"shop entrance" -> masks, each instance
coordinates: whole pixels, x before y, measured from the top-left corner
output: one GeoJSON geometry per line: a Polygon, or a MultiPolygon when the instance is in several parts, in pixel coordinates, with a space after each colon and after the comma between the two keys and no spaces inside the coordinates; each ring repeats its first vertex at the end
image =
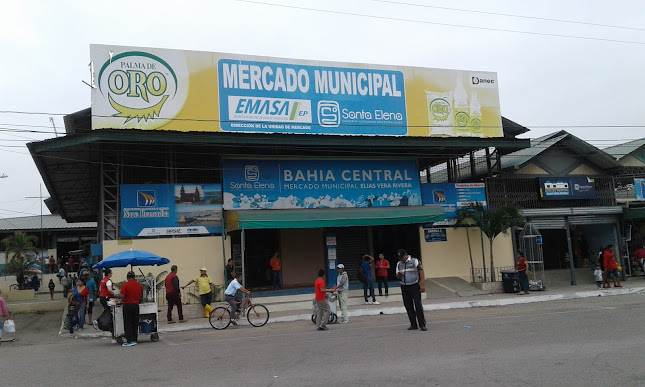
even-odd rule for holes
{"type": "MultiPolygon", "coordinates": [[[[574,268],[590,268],[598,263],[598,253],[600,249],[605,247],[610,244],[616,245],[614,230],[612,224],[595,224],[593,225],[571,225],[570,231],[573,254],[573,260],[574,268]]],[[[566,229],[540,229],[543,240],[543,250],[545,269],[568,269],[570,268],[566,229]]]]}
{"type": "MultiPolygon", "coordinates": [[[[280,251],[279,236],[279,230],[273,229],[245,230],[245,263],[244,261],[246,286],[250,288],[271,288],[271,273],[269,263],[271,257],[275,251],[280,251]]],[[[242,268],[241,239],[241,232],[237,231],[230,234],[233,251],[232,258],[234,259],[236,272],[241,272],[242,268]]]]}

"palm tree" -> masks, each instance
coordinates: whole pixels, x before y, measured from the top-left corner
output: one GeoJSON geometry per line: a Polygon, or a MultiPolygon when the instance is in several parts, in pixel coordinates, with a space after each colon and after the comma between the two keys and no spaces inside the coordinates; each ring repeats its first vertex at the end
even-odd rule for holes
{"type": "Polygon", "coordinates": [[[0,243],[4,246],[8,260],[4,270],[8,273],[16,275],[16,279],[20,289],[23,288],[24,277],[31,272],[34,266],[34,262],[29,258],[29,253],[36,252],[35,246],[37,239],[35,236],[29,235],[23,232],[16,232],[13,236],[5,237],[0,243]]]}
{"type": "Polygon", "coordinates": [[[512,205],[493,210],[488,210],[480,203],[468,205],[465,209],[470,211],[472,219],[476,222],[476,224],[487,237],[489,239],[490,257],[491,282],[495,282],[495,272],[493,248],[493,240],[500,234],[506,235],[513,226],[520,226],[525,223],[525,219],[521,214],[519,207],[512,205]]]}

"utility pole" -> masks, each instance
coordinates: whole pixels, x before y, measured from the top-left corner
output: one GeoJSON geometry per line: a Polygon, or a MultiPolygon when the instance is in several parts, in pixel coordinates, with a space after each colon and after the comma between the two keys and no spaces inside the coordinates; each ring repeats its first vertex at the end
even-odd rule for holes
{"type": "Polygon", "coordinates": [[[39,244],[40,248],[39,251],[41,259],[41,286],[43,286],[43,279],[45,267],[45,259],[42,253],[43,249],[43,245],[45,245],[43,239],[43,211],[42,183],[39,184],[39,197],[25,197],[31,199],[39,199],[40,209],[40,237],[39,244]]]}

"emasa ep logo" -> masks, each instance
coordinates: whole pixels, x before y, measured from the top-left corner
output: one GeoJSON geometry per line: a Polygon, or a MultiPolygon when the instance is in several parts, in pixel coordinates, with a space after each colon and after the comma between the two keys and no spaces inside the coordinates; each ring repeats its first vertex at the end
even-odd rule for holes
{"type": "Polygon", "coordinates": [[[98,87],[100,92],[116,112],[113,116],[125,119],[122,126],[142,128],[152,128],[161,126],[173,118],[182,108],[187,95],[187,79],[178,76],[175,66],[171,66],[168,61],[148,52],[136,51],[127,51],[112,56],[102,66],[98,75],[98,87]]]}

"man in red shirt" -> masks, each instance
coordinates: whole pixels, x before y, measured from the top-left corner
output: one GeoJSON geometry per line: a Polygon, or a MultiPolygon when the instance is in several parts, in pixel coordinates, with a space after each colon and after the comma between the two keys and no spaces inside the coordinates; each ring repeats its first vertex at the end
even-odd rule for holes
{"type": "Polygon", "coordinates": [[[331,312],[330,306],[327,300],[327,292],[330,292],[331,290],[326,289],[324,280],[325,272],[322,268],[318,272],[318,277],[314,284],[315,290],[315,299],[317,304],[316,319],[316,323],[317,329],[321,331],[328,330],[326,326],[331,312]]]}
{"type": "Polygon", "coordinates": [[[635,250],[633,254],[636,258],[644,272],[645,272],[645,261],[644,263],[645,257],[645,248],[642,246],[641,246],[636,250],[635,250]]]}
{"type": "Polygon", "coordinates": [[[614,253],[614,249],[613,245],[609,245],[603,254],[604,267],[607,272],[608,279],[612,280],[614,284],[614,287],[618,287],[622,288],[623,287],[620,282],[618,271],[618,265],[615,259],[614,253]]]}
{"type": "Polygon", "coordinates": [[[136,281],[134,272],[130,271],[127,275],[127,281],[121,288],[120,293],[120,297],[123,301],[123,310],[124,328],[126,340],[121,346],[133,346],[137,344],[137,340],[139,324],[139,301],[143,292],[142,285],[136,281]]]}
{"type": "Polygon", "coordinates": [[[378,286],[379,296],[382,296],[382,283],[384,286],[385,292],[385,296],[388,296],[388,271],[390,268],[390,264],[388,260],[386,260],[383,253],[379,253],[379,259],[375,262],[376,270],[376,275],[378,286]]]}
{"type": "Polygon", "coordinates": [[[171,273],[169,273],[165,279],[166,298],[168,303],[167,316],[167,320],[169,324],[174,322],[172,319],[172,314],[173,306],[177,305],[178,314],[180,323],[185,321],[183,315],[181,297],[179,281],[177,274],[177,266],[173,265],[171,268],[171,273]]]}

